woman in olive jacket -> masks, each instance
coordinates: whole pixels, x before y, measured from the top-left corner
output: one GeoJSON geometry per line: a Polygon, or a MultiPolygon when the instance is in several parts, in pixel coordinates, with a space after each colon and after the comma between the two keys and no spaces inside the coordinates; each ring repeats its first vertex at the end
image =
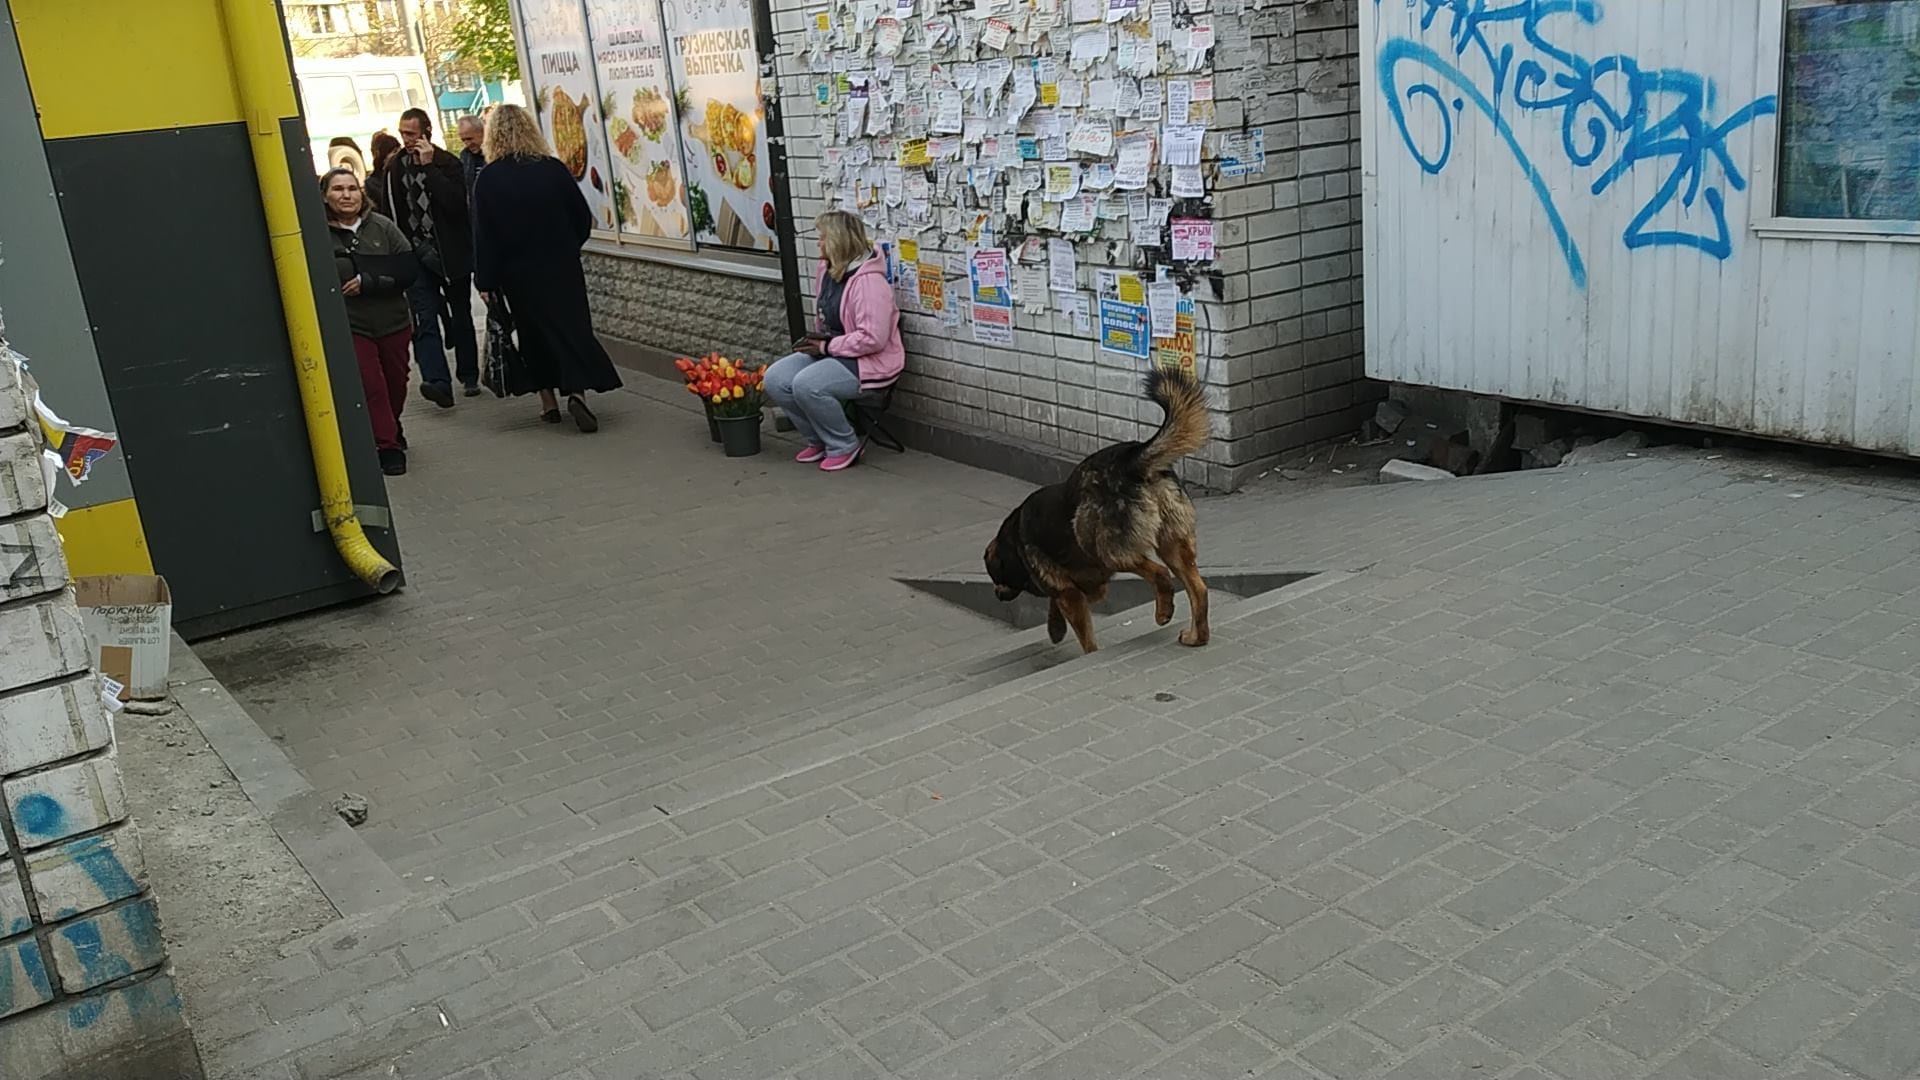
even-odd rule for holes
{"type": "Polygon", "coordinates": [[[361,183],[349,168],[335,168],[323,177],[323,191],[335,260],[368,410],[383,473],[400,476],[407,471],[405,439],[400,422],[409,379],[412,315],[405,291],[418,275],[418,261],[406,237],[392,220],[370,210],[361,183]]]}

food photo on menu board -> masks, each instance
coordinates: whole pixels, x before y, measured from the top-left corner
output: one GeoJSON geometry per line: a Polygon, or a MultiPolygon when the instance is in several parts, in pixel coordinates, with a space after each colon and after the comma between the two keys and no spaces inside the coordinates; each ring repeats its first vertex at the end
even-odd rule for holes
{"type": "Polygon", "coordinates": [[[580,185],[599,228],[612,229],[615,224],[612,182],[601,131],[599,104],[595,99],[587,29],[580,5],[570,0],[530,0],[522,7],[527,48],[537,87],[536,106],[542,125],[556,154],[580,185]]]}
{"type": "Polygon", "coordinates": [[[689,239],[692,223],[684,190],[681,147],[671,95],[665,39],[657,0],[600,0],[590,8],[595,59],[602,96],[600,103],[613,164],[613,205],[621,232],[677,241],[689,239]]]}
{"type": "Polygon", "coordinates": [[[669,0],[664,4],[687,168],[686,203],[694,235],[703,243],[767,251],[776,249],[775,212],[769,182],[764,106],[751,0],[669,0]]]}

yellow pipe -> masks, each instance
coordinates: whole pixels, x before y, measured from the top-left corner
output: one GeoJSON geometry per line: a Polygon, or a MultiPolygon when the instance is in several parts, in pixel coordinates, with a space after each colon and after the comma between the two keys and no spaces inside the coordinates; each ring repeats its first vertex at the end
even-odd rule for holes
{"type": "Polygon", "coordinates": [[[220,0],[233,75],[247,123],[252,151],[325,520],[341,558],[360,579],[384,595],[399,584],[400,571],[374,549],[356,515],[314,301],[313,286],[298,218],[287,148],[281,132],[282,121],[299,113],[276,0],[220,0]]]}

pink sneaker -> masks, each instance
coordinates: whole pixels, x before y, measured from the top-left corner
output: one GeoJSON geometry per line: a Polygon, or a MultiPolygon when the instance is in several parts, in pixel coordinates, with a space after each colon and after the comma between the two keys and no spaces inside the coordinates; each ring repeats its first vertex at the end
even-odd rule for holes
{"type": "Polygon", "coordinates": [[[797,462],[803,464],[817,463],[828,456],[823,446],[807,445],[793,458],[797,462]]]}
{"type": "Polygon", "coordinates": [[[854,451],[844,455],[827,455],[821,461],[819,467],[822,471],[839,471],[849,468],[857,462],[860,456],[862,448],[857,447],[854,451]]]}

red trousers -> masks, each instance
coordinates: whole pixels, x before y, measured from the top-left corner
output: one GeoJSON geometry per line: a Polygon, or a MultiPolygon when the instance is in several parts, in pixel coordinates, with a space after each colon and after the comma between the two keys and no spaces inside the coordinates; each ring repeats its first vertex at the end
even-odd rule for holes
{"type": "Polygon", "coordinates": [[[406,401],[410,367],[409,348],[412,334],[410,327],[375,339],[355,334],[352,339],[363,385],[364,394],[377,449],[401,449],[401,428],[399,419],[406,401]]]}

